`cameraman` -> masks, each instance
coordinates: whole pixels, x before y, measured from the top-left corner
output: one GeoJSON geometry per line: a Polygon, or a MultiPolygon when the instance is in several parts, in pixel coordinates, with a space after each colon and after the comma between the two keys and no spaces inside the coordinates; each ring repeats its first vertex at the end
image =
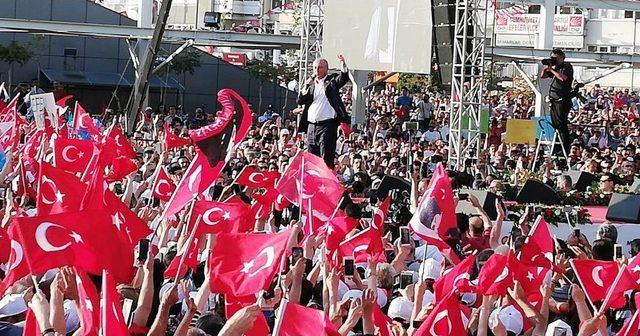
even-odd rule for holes
{"type": "Polygon", "coordinates": [[[564,62],[565,58],[565,53],[560,49],[553,49],[550,59],[546,60],[541,72],[540,78],[552,78],[549,91],[550,113],[553,127],[559,132],[560,138],[563,146],[567,151],[570,144],[568,126],[568,116],[572,105],[571,96],[573,77],[573,68],[570,63],[564,62]]]}

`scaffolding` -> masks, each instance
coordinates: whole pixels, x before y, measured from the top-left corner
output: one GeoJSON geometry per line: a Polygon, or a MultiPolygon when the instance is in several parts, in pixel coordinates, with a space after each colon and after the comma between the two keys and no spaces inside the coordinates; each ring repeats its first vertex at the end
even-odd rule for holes
{"type": "Polygon", "coordinates": [[[300,88],[307,81],[309,74],[312,70],[311,67],[314,60],[322,55],[322,37],[324,22],[324,0],[303,0],[301,10],[301,26],[300,39],[299,72],[298,83],[300,88]]]}
{"type": "Polygon", "coordinates": [[[482,102],[484,83],[484,61],[486,36],[488,0],[458,0],[456,4],[453,46],[453,56],[450,109],[449,162],[450,168],[462,170],[466,159],[477,159],[481,148],[481,117],[483,106],[482,102]]]}

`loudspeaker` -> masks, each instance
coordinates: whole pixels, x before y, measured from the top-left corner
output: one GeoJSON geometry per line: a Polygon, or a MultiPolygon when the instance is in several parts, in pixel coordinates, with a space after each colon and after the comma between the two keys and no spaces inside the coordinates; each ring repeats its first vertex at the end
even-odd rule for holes
{"type": "Polygon", "coordinates": [[[390,191],[398,189],[398,190],[410,192],[411,190],[411,186],[410,182],[400,177],[388,175],[385,175],[380,183],[378,187],[375,191],[375,195],[377,196],[378,200],[382,200],[387,197],[390,191]]]}
{"type": "MultiPolygon", "coordinates": [[[[468,189],[464,190],[460,190],[459,193],[464,194],[469,194],[475,196],[478,200],[480,204],[491,220],[496,220],[497,216],[497,211],[495,205],[496,198],[496,194],[488,191],[480,190],[473,190],[468,189]]],[[[470,202],[462,200],[458,202],[456,209],[456,213],[463,213],[469,215],[477,215],[477,211],[473,207],[470,202]]]]}
{"type": "Polygon", "coordinates": [[[640,195],[632,194],[624,194],[614,193],[609,203],[606,215],[606,219],[612,221],[619,222],[640,224],[640,195]]]}
{"type": "Polygon", "coordinates": [[[582,192],[586,190],[596,179],[595,175],[587,172],[581,171],[571,170],[564,174],[571,178],[573,190],[574,189],[582,192]]]}
{"type": "Polygon", "coordinates": [[[519,192],[516,198],[516,201],[521,204],[538,203],[549,205],[557,205],[560,201],[560,197],[552,187],[538,180],[532,179],[528,179],[525,183],[519,192]]]}
{"type": "Polygon", "coordinates": [[[221,13],[215,12],[205,12],[204,17],[204,21],[205,27],[218,27],[221,20],[221,13]]]}
{"type": "Polygon", "coordinates": [[[444,6],[433,6],[433,23],[434,27],[439,26],[442,24],[455,24],[455,4],[451,6],[446,5],[444,6]]]}

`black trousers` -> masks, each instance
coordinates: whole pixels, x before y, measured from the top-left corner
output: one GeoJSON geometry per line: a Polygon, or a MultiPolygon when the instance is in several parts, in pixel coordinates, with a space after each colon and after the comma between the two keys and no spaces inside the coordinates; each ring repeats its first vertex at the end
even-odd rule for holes
{"type": "Polygon", "coordinates": [[[322,158],[326,164],[330,169],[334,169],[334,164],[336,153],[337,132],[338,124],[334,118],[330,120],[327,120],[316,123],[309,123],[307,131],[307,140],[309,152],[322,158]]]}
{"type": "Polygon", "coordinates": [[[561,100],[551,100],[550,105],[550,109],[551,121],[553,126],[559,133],[562,144],[565,150],[568,151],[570,144],[570,136],[568,128],[568,117],[572,104],[571,100],[569,98],[565,98],[561,100]]]}

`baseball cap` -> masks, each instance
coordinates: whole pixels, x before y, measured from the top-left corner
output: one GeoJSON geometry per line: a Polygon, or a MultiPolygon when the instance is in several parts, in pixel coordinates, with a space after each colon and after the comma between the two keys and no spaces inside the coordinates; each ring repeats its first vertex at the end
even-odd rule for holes
{"type": "Polygon", "coordinates": [[[492,311],[490,315],[489,322],[489,326],[492,330],[496,325],[496,314],[500,321],[504,326],[506,330],[514,333],[518,335],[522,332],[523,328],[523,319],[522,314],[512,305],[503,308],[499,308],[492,311]]]}
{"type": "Polygon", "coordinates": [[[573,336],[573,332],[570,326],[565,322],[561,320],[556,320],[548,325],[547,329],[545,333],[545,336],[554,336],[554,332],[556,328],[562,328],[566,330],[566,336],[573,336]]]}
{"type": "Polygon", "coordinates": [[[22,294],[10,294],[6,295],[0,299],[0,318],[4,318],[20,314],[26,311],[27,307],[26,303],[22,294]]]}
{"type": "Polygon", "coordinates": [[[424,260],[422,267],[420,267],[420,278],[425,279],[429,279],[436,280],[440,278],[441,276],[442,267],[441,263],[432,258],[424,260]]]}
{"type": "Polygon", "coordinates": [[[397,319],[398,318],[403,320],[408,323],[411,319],[412,312],[414,304],[405,297],[398,297],[391,301],[388,311],[388,316],[393,319],[397,319]]]}

